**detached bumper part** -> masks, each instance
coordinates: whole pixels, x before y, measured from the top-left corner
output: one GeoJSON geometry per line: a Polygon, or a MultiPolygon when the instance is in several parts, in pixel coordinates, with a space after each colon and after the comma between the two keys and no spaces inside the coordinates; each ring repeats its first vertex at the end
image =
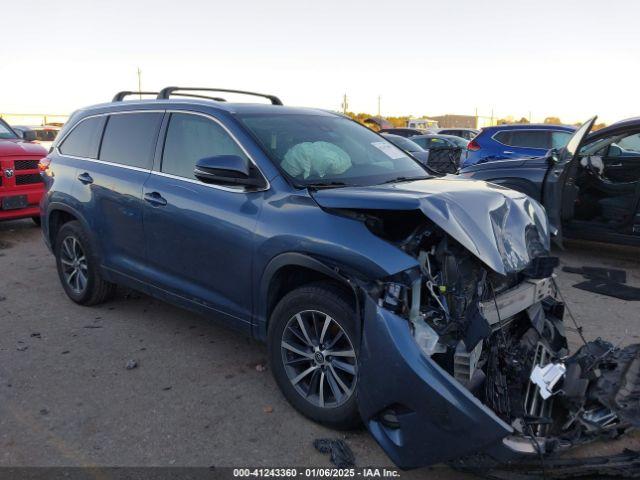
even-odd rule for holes
{"type": "Polygon", "coordinates": [[[513,429],[498,417],[430,358],[422,354],[411,332],[406,320],[378,306],[371,298],[367,297],[359,363],[358,402],[361,416],[376,440],[399,468],[413,468],[438,463],[481,451],[507,450],[501,439],[513,433],[513,429]]]}

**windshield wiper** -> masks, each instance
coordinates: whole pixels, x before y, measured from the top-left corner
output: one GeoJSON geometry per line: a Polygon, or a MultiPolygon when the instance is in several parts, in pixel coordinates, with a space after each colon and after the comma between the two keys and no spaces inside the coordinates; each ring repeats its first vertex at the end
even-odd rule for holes
{"type": "Polygon", "coordinates": [[[347,186],[347,184],[343,182],[335,181],[332,181],[328,182],[320,182],[310,183],[304,184],[305,187],[310,188],[318,189],[323,188],[329,188],[342,187],[347,186]]]}
{"type": "Polygon", "coordinates": [[[402,176],[393,179],[382,182],[382,184],[398,183],[401,182],[408,181],[421,180],[431,178],[427,176],[411,177],[402,176]]]}

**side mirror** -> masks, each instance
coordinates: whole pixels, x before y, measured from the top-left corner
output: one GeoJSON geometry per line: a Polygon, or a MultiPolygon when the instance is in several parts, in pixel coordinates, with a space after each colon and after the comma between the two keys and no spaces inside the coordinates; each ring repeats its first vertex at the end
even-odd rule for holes
{"type": "Polygon", "coordinates": [[[196,164],[194,170],[194,174],[197,179],[205,183],[212,184],[254,186],[263,186],[263,180],[251,177],[249,161],[245,158],[235,155],[218,155],[200,159],[196,164]]]}
{"type": "Polygon", "coordinates": [[[547,162],[551,165],[555,165],[559,163],[560,159],[559,153],[558,150],[554,148],[549,151],[547,158],[547,162]]]}
{"type": "Polygon", "coordinates": [[[622,148],[615,144],[611,144],[609,147],[607,154],[608,157],[618,157],[622,155],[622,148]]]}

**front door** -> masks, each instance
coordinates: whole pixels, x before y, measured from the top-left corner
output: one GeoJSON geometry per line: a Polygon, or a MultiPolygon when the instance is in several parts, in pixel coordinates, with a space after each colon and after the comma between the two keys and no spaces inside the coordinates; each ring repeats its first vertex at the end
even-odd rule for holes
{"type": "Polygon", "coordinates": [[[250,326],[252,281],[251,272],[254,233],[264,193],[242,187],[228,187],[206,184],[196,179],[193,173],[196,162],[202,158],[220,155],[248,156],[221,123],[211,117],[193,113],[172,113],[167,126],[159,171],[154,171],[143,188],[145,241],[149,273],[155,284],[168,292],[222,314],[221,319],[241,328],[250,326]]]}
{"type": "Polygon", "coordinates": [[[556,230],[556,234],[554,240],[558,245],[562,245],[562,218],[563,192],[566,182],[573,179],[569,177],[570,167],[574,161],[578,161],[578,154],[597,117],[594,116],[578,128],[565,147],[559,150],[557,155],[554,155],[553,162],[546,175],[544,182],[542,199],[552,228],[556,230]]]}

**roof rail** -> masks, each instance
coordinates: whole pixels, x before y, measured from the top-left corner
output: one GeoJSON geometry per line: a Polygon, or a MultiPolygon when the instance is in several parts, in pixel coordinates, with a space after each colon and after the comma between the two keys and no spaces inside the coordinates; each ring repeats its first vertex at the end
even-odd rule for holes
{"type": "Polygon", "coordinates": [[[199,91],[218,92],[233,93],[263,97],[269,99],[273,105],[283,105],[282,101],[278,97],[271,95],[252,92],[236,90],[213,88],[204,88],[182,87],[177,87],[173,86],[171,87],[167,87],[161,90],[158,94],[157,99],[169,99],[172,94],[179,95],[181,94],[176,92],[183,91],[199,91]]]}
{"type": "Polygon", "coordinates": [[[198,98],[212,100],[220,102],[226,102],[226,99],[225,99],[221,97],[213,97],[204,95],[192,94],[184,93],[178,92],[180,93],[175,93],[174,95],[182,97],[198,98]]]}
{"type": "Polygon", "coordinates": [[[118,102],[123,101],[125,97],[132,95],[157,95],[158,93],[159,92],[141,91],[120,91],[113,97],[112,102],[118,102]]]}

